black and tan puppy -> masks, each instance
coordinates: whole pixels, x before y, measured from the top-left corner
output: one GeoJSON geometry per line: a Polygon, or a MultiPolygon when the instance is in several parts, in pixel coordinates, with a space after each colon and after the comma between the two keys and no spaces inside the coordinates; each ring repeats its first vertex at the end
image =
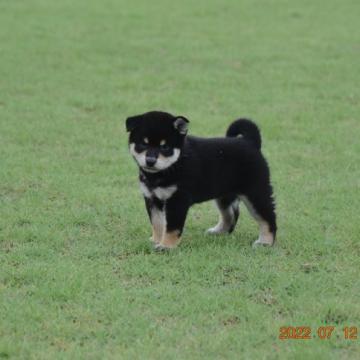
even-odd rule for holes
{"type": "Polygon", "coordinates": [[[261,137],[257,126],[249,120],[241,119],[234,121],[227,130],[226,137],[212,138],[201,138],[187,135],[188,120],[182,116],[174,116],[165,112],[153,111],[126,119],[126,127],[129,134],[129,149],[139,167],[139,179],[147,210],[152,225],[154,246],[158,249],[176,248],[180,240],[188,210],[192,204],[214,199],[220,212],[220,220],[216,226],[207,231],[212,234],[232,233],[239,216],[239,204],[242,200],[259,225],[260,234],[254,245],[273,245],[276,233],[276,218],[268,165],[261,152],[261,137]]]}

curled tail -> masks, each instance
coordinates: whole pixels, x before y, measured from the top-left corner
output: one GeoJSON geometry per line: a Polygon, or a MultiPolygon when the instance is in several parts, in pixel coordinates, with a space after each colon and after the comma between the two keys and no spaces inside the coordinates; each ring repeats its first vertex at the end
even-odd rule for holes
{"type": "Polygon", "coordinates": [[[226,137],[236,137],[240,135],[245,139],[252,143],[259,151],[261,148],[261,137],[260,132],[258,127],[255,123],[250,120],[246,119],[238,119],[233,122],[229,127],[226,133],[226,137]]]}

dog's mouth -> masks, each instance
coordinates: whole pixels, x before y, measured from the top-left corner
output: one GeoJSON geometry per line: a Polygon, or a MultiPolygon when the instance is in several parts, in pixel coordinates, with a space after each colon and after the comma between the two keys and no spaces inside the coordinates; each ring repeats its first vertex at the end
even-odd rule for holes
{"type": "Polygon", "coordinates": [[[155,173],[159,171],[159,170],[156,169],[156,168],[145,166],[143,166],[142,169],[147,172],[151,173],[155,173]]]}

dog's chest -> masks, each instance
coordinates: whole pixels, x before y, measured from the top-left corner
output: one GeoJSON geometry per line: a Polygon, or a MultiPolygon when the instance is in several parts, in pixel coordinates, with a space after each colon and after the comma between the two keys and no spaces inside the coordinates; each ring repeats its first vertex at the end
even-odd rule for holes
{"type": "Polygon", "coordinates": [[[173,195],[177,190],[177,186],[175,185],[165,186],[167,187],[160,186],[152,187],[147,184],[140,179],[140,187],[141,191],[146,198],[156,198],[162,201],[165,201],[172,197],[173,195]]]}

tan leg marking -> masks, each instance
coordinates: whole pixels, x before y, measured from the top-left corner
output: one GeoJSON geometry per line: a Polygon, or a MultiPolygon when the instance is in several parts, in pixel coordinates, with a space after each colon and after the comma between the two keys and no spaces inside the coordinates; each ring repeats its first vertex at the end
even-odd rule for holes
{"type": "Polygon", "coordinates": [[[274,242],[274,235],[270,232],[268,223],[266,221],[260,220],[257,222],[259,223],[260,233],[258,240],[256,240],[253,244],[253,246],[262,245],[272,246],[274,242]]]}
{"type": "Polygon", "coordinates": [[[166,248],[174,248],[178,245],[181,240],[180,236],[180,232],[177,230],[174,231],[165,233],[163,239],[161,243],[162,246],[166,248]]]}
{"type": "Polygon", "coordinates": [[[160,244],[162,241],[164,235],[165,229],[165,223],[166,221],[165,216],[165,212],[157,209],[152,209],[151,217],[152,227],[153,232],[152,241],[156,244],[160,244]]]}
{"type": "Polygon", "coordinates": [[[250,201],[244,196],[242,199],[250,213],[253,217],[258,223],[260,232],[259,237],[252,245],[254,247],[261,245],[272,246],[274,242],[274,237],[273,233],[271,233],[269,228],[269,224],[259,216],[253,207],[250,201]]]}

